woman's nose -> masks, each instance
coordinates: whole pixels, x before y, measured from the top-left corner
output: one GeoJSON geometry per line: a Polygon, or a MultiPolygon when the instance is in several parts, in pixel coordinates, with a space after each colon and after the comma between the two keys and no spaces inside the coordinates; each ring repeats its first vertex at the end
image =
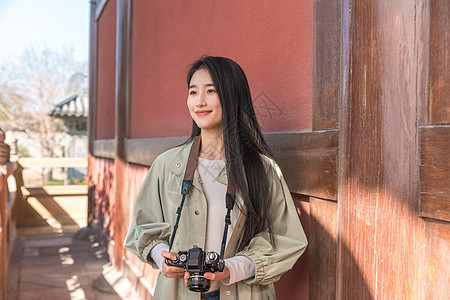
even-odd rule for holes
{"type": "Polygon", "coordinates": [[[206,95],[204,93],[200,93],[198,98],[197,98],[198,100],[196,104],[196,106],[201,107],[206,105],[206,95]]]}

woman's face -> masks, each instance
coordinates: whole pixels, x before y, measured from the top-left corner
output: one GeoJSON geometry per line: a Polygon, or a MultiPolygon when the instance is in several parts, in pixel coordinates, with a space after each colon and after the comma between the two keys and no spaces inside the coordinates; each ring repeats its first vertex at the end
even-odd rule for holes
{"type": "Polygon", "coordinates": [[[187,101],[187,105],[192,119],[196,122],[197,126],[203,130],[214,130],[222,132],[222,110],[220,100],[218,96],[216,88],[207,70],[203,69],[199,69],[192,76],[189,87],[189,93],[187,101]]]}

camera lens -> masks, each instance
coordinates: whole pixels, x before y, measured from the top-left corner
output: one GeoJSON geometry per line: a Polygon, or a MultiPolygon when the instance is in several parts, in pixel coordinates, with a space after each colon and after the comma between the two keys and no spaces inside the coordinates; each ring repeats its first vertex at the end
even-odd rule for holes
{"type": "Polygon", "coordinates": [[[209,290],[210,286],[210,280],[206,279],[204,276],[196,274],[191,274],[188,281],[188,286],[191,291],[200,292],[205,292],[209,290]]]}

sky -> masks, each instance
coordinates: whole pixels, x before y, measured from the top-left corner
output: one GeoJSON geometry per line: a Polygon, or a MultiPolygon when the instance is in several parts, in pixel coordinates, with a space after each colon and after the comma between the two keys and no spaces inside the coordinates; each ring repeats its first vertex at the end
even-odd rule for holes
{"type": "Polygon", "coordinates": [[[57,50],[63,47],[71,47],[74,51],[75,59],[83,61],[88,59],[89,35],[89,5],[90,0],[0,0],[0,61],[11,55],[31,46],[40,47],[48,47],[57,50]]]}

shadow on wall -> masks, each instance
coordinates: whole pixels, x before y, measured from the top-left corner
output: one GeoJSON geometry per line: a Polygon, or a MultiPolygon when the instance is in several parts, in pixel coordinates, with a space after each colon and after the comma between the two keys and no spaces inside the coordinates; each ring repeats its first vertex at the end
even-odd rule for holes
{"type": "MultiPolygon", "coordinates": [[[[277,299],[287,299],[298,300],[309,299],[309,259],[310,245],[308,245],[305,251],[290,271],[283,275],[279,281],[275,283],[275,287],[277,299]]],[[[310,244],[310,207],[307,196],[292,194],[302,226],[310,244]]]]}
{"type": "Polygon", "coordinates": [[[95,189],[95,195],[94,199],[95,203],[93,210],[94,214],[93,218],[104,232],[112,239],[114,235],[114,174],[114,161],[109,159],[96,159],[93,163],[94,176],[96,184],[95,189]]]}
{"type": "MultiPolygon", "coordinates": [[[[293,199],[298,211],[303,228],[307,236],[309,244],[305,252],[300,258],[291,270],[286,273],[275,285],[277,299],[285,300],[330,299],[337,299],[337,253],[338,249],[337,238],[337,204],[334,202],[312,198],[303,195],[293,194],[293,199]]],[[[344,289],[358,289],[360,295],[358,299],[365,300],[369,300],[374,299],[366,282],[349,249],[345,246],[341,251],[341,255],[345,257],[353,263],[352,267],[358,270],[353,273],[355,286],[351,286],[341,287],[344,289]]]]}

